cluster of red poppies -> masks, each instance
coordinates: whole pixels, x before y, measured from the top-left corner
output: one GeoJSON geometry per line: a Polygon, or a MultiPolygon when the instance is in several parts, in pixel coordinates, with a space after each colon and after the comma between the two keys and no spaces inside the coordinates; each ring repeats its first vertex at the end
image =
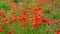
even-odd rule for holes
{"type": "MultiPolygon", "coordinates": [[[[26,25],[30,23],[26,21],[30,20],[32,23],[32,27],[37,27],[41,24],[48,22],[48,24],[54,24],[55,20],[56,19],[52,18],[48,21],[48,17],[47,16],[43,17],[44,10],[42,6],[35,6],[34,8],[30,9],[30,13],[32,14],[28,15],[29,12],[29,9],[28,8],[30,8],[32,7],[28,7],[26,8],[28,9],[21,9],[22,10],[20,12],[22,13],[18,15],[20,16],[16,17],[15,16],[17,10],[20,10],[19,8],[20,6],[20,4],[16,4],[18,3],[11,1],[13,0],[9,0],[10,2],[11,3],[7,5],[12,8],[10,9],[12,10],[9,15],[10,17],[11,15],[11,19],[6,17],[5,18],[4,12],[0,12],[0,17],[2,17],[2,19],[1,20],[5,23],[12,23],[13,21],[16,22],[23,22],[23,23],[19,25],[23,27],[28,26],[26,25]],[[30,17],[25,16],[27,15],[30,17]]],[[[45,4],[47,0],[34,0],[35,2],[38,1],[42,4],[44,5],[45,4]]],[[[0,25],[0,32],[4,31],[3,30],[3,28],[1,24],[0,25]]],[[[10,34],[14,31],[12,30],[10,30],[9,29],[8,34],[10,34]]],[[[56,34],[59,34],[60,30],[59,28],[56,32],[56,34]]],[[[51,4],[55,4],[57,3],[51,2],[48,3],[51,4]]],[[[24,6],[24,3],[22,3],[22,6],[24,6]]],[[[47,10],[50,8],[48,7],[49,8],[45,10],[47,10]]]]}

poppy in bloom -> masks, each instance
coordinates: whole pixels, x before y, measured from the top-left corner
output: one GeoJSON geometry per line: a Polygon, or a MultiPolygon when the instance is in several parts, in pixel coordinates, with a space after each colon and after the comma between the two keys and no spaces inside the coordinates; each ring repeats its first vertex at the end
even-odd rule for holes
{"type": "Polygon", "coordinates": [[[38,0],[43,6],[45,4],[47,0],[38,0]]]}
{"type": "Polygon", "coordinates": [[[19,10],[18,9],[19,7],[15,5],[14,4],[13,9],[19,10]]]}
{"type": "Polygon", "coordinates": [[[23,23],[19,26],[24,27],[29,23],[26,22],[24,23],[23,23]]]}
{"type": "Polygon", "coordinates": [[[33,27],[37,27],[38,26],[39,18],[38,17],[34,17],[34,19],[32,25],[33,27]]]}
{"type": "Polygon", "coordinates": [[[14,0],[9,0],[11,2],[14,0]]]}
{"type": "Polygon", "coordinates": [[[28,10],[26,10],[22,9],[21,12],[22,10],[22,14],[26,15],[28,12],[28,10]]]}
{"type": "Polygon", "coordinates": [[[39,20],[39,18],[37,17],[35,17],[34,20],[37,24],[39,20]]]}
{"type": "Polygon", "coordinates": [[[12,21],[10,19],[6,18],[2,18],[2,20],[6,23],[11,23],[12,21]]]}
{"type": "Polygon", "coordinates": [[[13,30],[9,30],[8,33],[8,34],[12,34],[13,32],[13,30]]]}
{"type": "Polygon", "coordinates": [[[36,17],[38,17],[40,19],[42,16],[41,12],[40,14],[37,14],[36,17]]]}
{"type": "Polygon", "coordinates": [[[52,18],[49,22],[49,24],[54,24],[55,20],[52,18]]]}
{"type": "Polygon", "coordinates": [[[15,23],[16,22],[19,20],[15,17],[12,17],[12,19],[15,23]]]}
{"type": "Polygon", "coordinates": [[[45,1],[42,1],[41,4],[44,5],[45,3],[45,1]]]}
{"type": "Polygon", "coordinates": [[[48,21],[48,17],[47,19],[46,17],[42,19],[42,22],[47,22],[48,21]]]}
{"type": "Polygon", "coordinates": [[[19,20],[23,21],[27,20],[27,17],[24,15],[20,15],[19,18],[19,20]]]}
{"type": "Polygon", "coordinates": [[[9,20],[7,18],[3,18],[1,19],[5,22],[9,20]]]}
{"type": "Polygon", "coordinates": [[[38,23],[40,19],[42,16],[42,14],[37,14],[34,18],[33,22],[38,23]]]}
{"type": "Polygon", "coordinates": [[[37,27],[38,25],[38,23],[34,23],[36,22],[32,23],[33,28],[34,27],[37,27]]]}
{"type": "Polygon", "coordinates": [[[55,33],[56,34],[60,34],[60,28],[58,28],[55,33]]]}
{"type": "Polygon", "coordinates": [[[0,24],[0,32],[2,32],[3,31],[2,24],[0,24]]]}
{"type": "Polygon", "coordinates": [[[36,7],[34,7],[31,11],[32,14],[36,14],[39,10],[42,10],[42,7],[40,6],[36,7]]]}
{"type": "Polygon", "coordinates": [[[0,11],[0,16],[4,16],[5,15],[1,12],[0,11]]]}
{"type": "Polygon", "coordinates": [[[15,15],[15,11],[13,9],[12,12],[9,14],[13,17],[15,15]]]}

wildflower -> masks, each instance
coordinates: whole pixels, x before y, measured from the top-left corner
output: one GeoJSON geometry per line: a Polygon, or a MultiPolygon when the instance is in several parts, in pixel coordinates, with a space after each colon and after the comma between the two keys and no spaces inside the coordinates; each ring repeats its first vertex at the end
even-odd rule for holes
{"type": "Polygon", "coordinates": [[[55,20],[52,18],[49,22],[49,24],[54,24],[55,20]]]}
{"type": "Polygon", "coordinates": [[[17,18],[16,17],[12,17],[12,20],[15,22],[17,22],[17,18]]]}
{"type": "Polygon", "coordinates": [[[34,21],[38,23],[39,19],[40,18],[36,17],[35,16],[34,21]]]}
{"type": "Polygon", "coordinates": [[[19,26],[24,27],[29,23],[26,22],[24,23],[23,23],[19,26]]]}
{"type": "Polygon", "coordinates": [[[32,14],[36,14],[39,10],[42,10],[42,7],[40,6],[38,7],[34,7],[31,11],[32,14]]]}
{"type": "Polygon", "coordinates": [[[38,0],[43,6],[45,4],[47,0],[38,0]]]}
{"type": "Polygon", "coordinates": [[[13,17],[15,15],[15,11],[12,10],[13,11],[9,14],[13,17]]]}
{"type": "Polygon", "coordinates": [[[9,30],[8,33],[8,34],[12,34],[13,32],[13,30],[9,30]]]}
{"type": "Polygon", "coordinates": [[[2,20],[6,23],[11,23],[12,21],[10,19],[6,18],[2,18],[2,20]]]}
{"type": "Polygon", "coordinates": [[[32,23],[33,28],[34,27],[37,27],[38,25],[38,23],[34,23],[36,22],[32,23]]]}
{"type": "Polygon", "coordinates": [[[35,17],[32,24],[33,27],[37,27],[38,26],[39,18],[37,17],[35,17]]]}
{"type": "Polygon", "coordinates": [[[22,9],[22,14],[26,15],[28,12],[28,10],[26,10],[22,9]]]}
{"type": "Polygon", "coordinates": [[[47,22],[48,20],[48,18],[44,17],[46,18],[43,18],[42,22],[47,22]]]}
{"type": "Polygon", "coordinates": [[[42,16],[41,12],[40,14],[37,14],[36,17],[38,17],[40,19],[42,16]]]}
{"type": "Polygon", "coordinates": [[[14,0],[9,0],[11,2],[14,0]]]}
{"type": "Polygon", "coordinates": [[[55,33],[56,34],[60,34],[60,28],[58,28],[55,33]]]}
{"type": "Polygon", "coordinates": [[[19,18],[22,22],[23,21],[27,20],[27,17],[24,15],[20,15],[19,18]]]}
{"type": "Polygon", "coordinates": [[[4,16],[5,15],[1,12],[0,11],[0,16],[4,16]]]}

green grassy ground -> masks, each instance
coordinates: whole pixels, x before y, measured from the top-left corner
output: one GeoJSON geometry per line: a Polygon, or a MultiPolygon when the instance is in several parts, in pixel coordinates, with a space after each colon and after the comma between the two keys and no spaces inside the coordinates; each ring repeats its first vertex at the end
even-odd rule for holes
{"type": "Polygon", "coordinates": [[[3,12],[5,17],[10,18],[8,19],[12,19],[10,15],[10,14],[13,9],[12,7],[8,6],[8,4],[15,2],[18,4],[20,4],[19,8],[18,6],[19,9],[18,10],[14,9],[16,13],[15,16],[15,17],[19,18],[17,17],[21,14],[21,10],[22,8],[26,9],[27,6],[31,7],[27,10],[29,10],[27,15],[25,15],[28,19],[27,21],[19,22],[20,21],[16,22],[12,21],[12,22],[7,24],[3,22],[5,21],[2,20],[2,17],[0,15],[0,24],[2,24],[3,30],[4,31],[0,32],[0,34],[8,34],[9,29],[10,30],[13,30],[12,34],[54,34],[56,31],[56,29],[60,28],[60,24],[56,21],[60,20],[60,0],[52,0],[57,3],[56,6],[57,6],[56,9],[52,7],[55,7],[51,5],[52,6],[48,9],[50,10],[46,10],[46,8],[49,6],[47,5],[51,6],[47,3],[51,0],[47,0],[46,4],[44,5],[42,5],[42,4],[38,2],[34,2],[33,0],[15,0],[12,2],[10,2],[6,0],[2,0],[1,2],[0,0],[0,12],[3,12]],[[48,18],[48,22],[41,24],[40,24],[36,27],[32,27],[32,21],[29,20],[29,17],[31,15],[32,15],[30,11],[31,9],[35,7],[36,6],[42,6],[42,7],[44,10],[43,15],[43,19],[46,15],[48,18]],[[46,25],[52,17],[53,18],[54,18],[56,23],[52,24],[51,24],[46,27],[46,25]],[[29,24],[27,26],[23,27],[19,26],[24,22],[28,22],[29,24]],[[25,3],[24,7],[23,5],[22,7],[22,3],[25,3]],[[7,9],[6,12],[5,11],[4,13],[5,9],[7,9]]]}

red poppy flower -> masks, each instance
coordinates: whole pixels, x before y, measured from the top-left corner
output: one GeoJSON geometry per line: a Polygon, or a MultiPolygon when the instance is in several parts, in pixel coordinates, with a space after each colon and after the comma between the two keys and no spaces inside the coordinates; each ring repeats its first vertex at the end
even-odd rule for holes
{"type": "Polygon", "coordinates": [[[13,30],[9,30],[8,33],[8,34],[12,34],[13,32],[13,30]]]}
{"type": "Polygon", "coordinates": [[[43,5],[46,3],[43,1],[40,3],[43,5]]]}
{"type": "Polygon", "coordinates": [[[22,9],[21,12],[22,10],[22,14],[26,15],[28,12],[28,10],[26,10],[22,9]]]}
{"type": "Polygon", "coordinates": [[[2,24],[0,24],[0,32],[2,32],[3,31],[2,24]]]}
{"type": "Polygon", "coordinates": [[[9,0],[11,2],[14,0],[9,0]]]}
{"type": "Polygon", "coordinates": [[[55,33],[56,34],[60,34],[60,28],[58,28],[55,33]]]}
{"type": "Polygon", "coordinates": [[[4,16],[5,15],[1,12],[0,11],[0,16],[4,16]]]}
{"type": "Polygon", "coordinates": [[[23,23],[19,26],[24,27],[29,23],[26,22],[24,23],[23,23]]]}
{"type": "Polygon", "coordinates": [[[19,20],[15,17],[12,17],[12,19],[15,23],[16,22],[19,20]]]}
{"type": "Polygon", "coordinates": [[[32,14],[36,14],[39,10],[42,10],[42,7],[40,6],[36,7],[34,7],[31,11],[32,14]]]}
{"type": "Polygon", "coordinates": [[[34,20],[37,24],[39,20],[39,18],[37,17],[35,17],[34,20]]]}
{"type": "Polygon", "coordinates": [[[24,15],[20,15],[19,18],[19,20],[23,21],[27,20],[27,17],[24,15]]]}
{"type": "Polygon", "coordinates": [[[2,18],[2,20],[6,23],[11,23],[12,21],[10,19],[6,18],[2,18]]]}
{"type": "Polygon", "coordinates": [[[25,24],[21,24],[21,27],[25,27],[27,25],[25,24]]]}
{"type": "Polygon", "coordinates": [[[36,22],[37,24],[42,16],[41,14],[37,14],[34,18],[33,22],[34,20],[35,24],[36,22]]]}
{"type": "Polygon", "coordinates": [[[43,6],[45,4],[47,0],[38,0],[43,6]]]}
{"type": "Polygon", "coordinates": [[[55,20],[52,18],[49,22],[49,24],[54,24],[55,20]]]}
{"type": "Polygon", "coordinates": [[[15,11],[13,11],[9,14],[13,17],[15,15],[15,11]]]}
{"type": "Polygon", "coordinates": [[[38,11],[38,7],[37,9],[36,7],[32,9],[31,12],[32,14],[36,14],[38,11]]]}
{"type": "Polygon", "coordinates": [[[38,25],[38,23],[34,23],[36,22],[32,23],[33,28],[34,27],[37,27],[38,25]]]}
{"type": "Polygon", "coordinates": [[[42,14],[37,14],[36,17],[38,17],[40,19],[42,16],[42,14]]]}
{"type": "Polygon", "coordinates": [[[48,18],[43,18],[42,22],[47,22],[48,18]]]}
{"type": "Polygon", "coordinates": [[[5,23],[8,19],[6,18],[2,18],[2,19],[5,23]]]}

